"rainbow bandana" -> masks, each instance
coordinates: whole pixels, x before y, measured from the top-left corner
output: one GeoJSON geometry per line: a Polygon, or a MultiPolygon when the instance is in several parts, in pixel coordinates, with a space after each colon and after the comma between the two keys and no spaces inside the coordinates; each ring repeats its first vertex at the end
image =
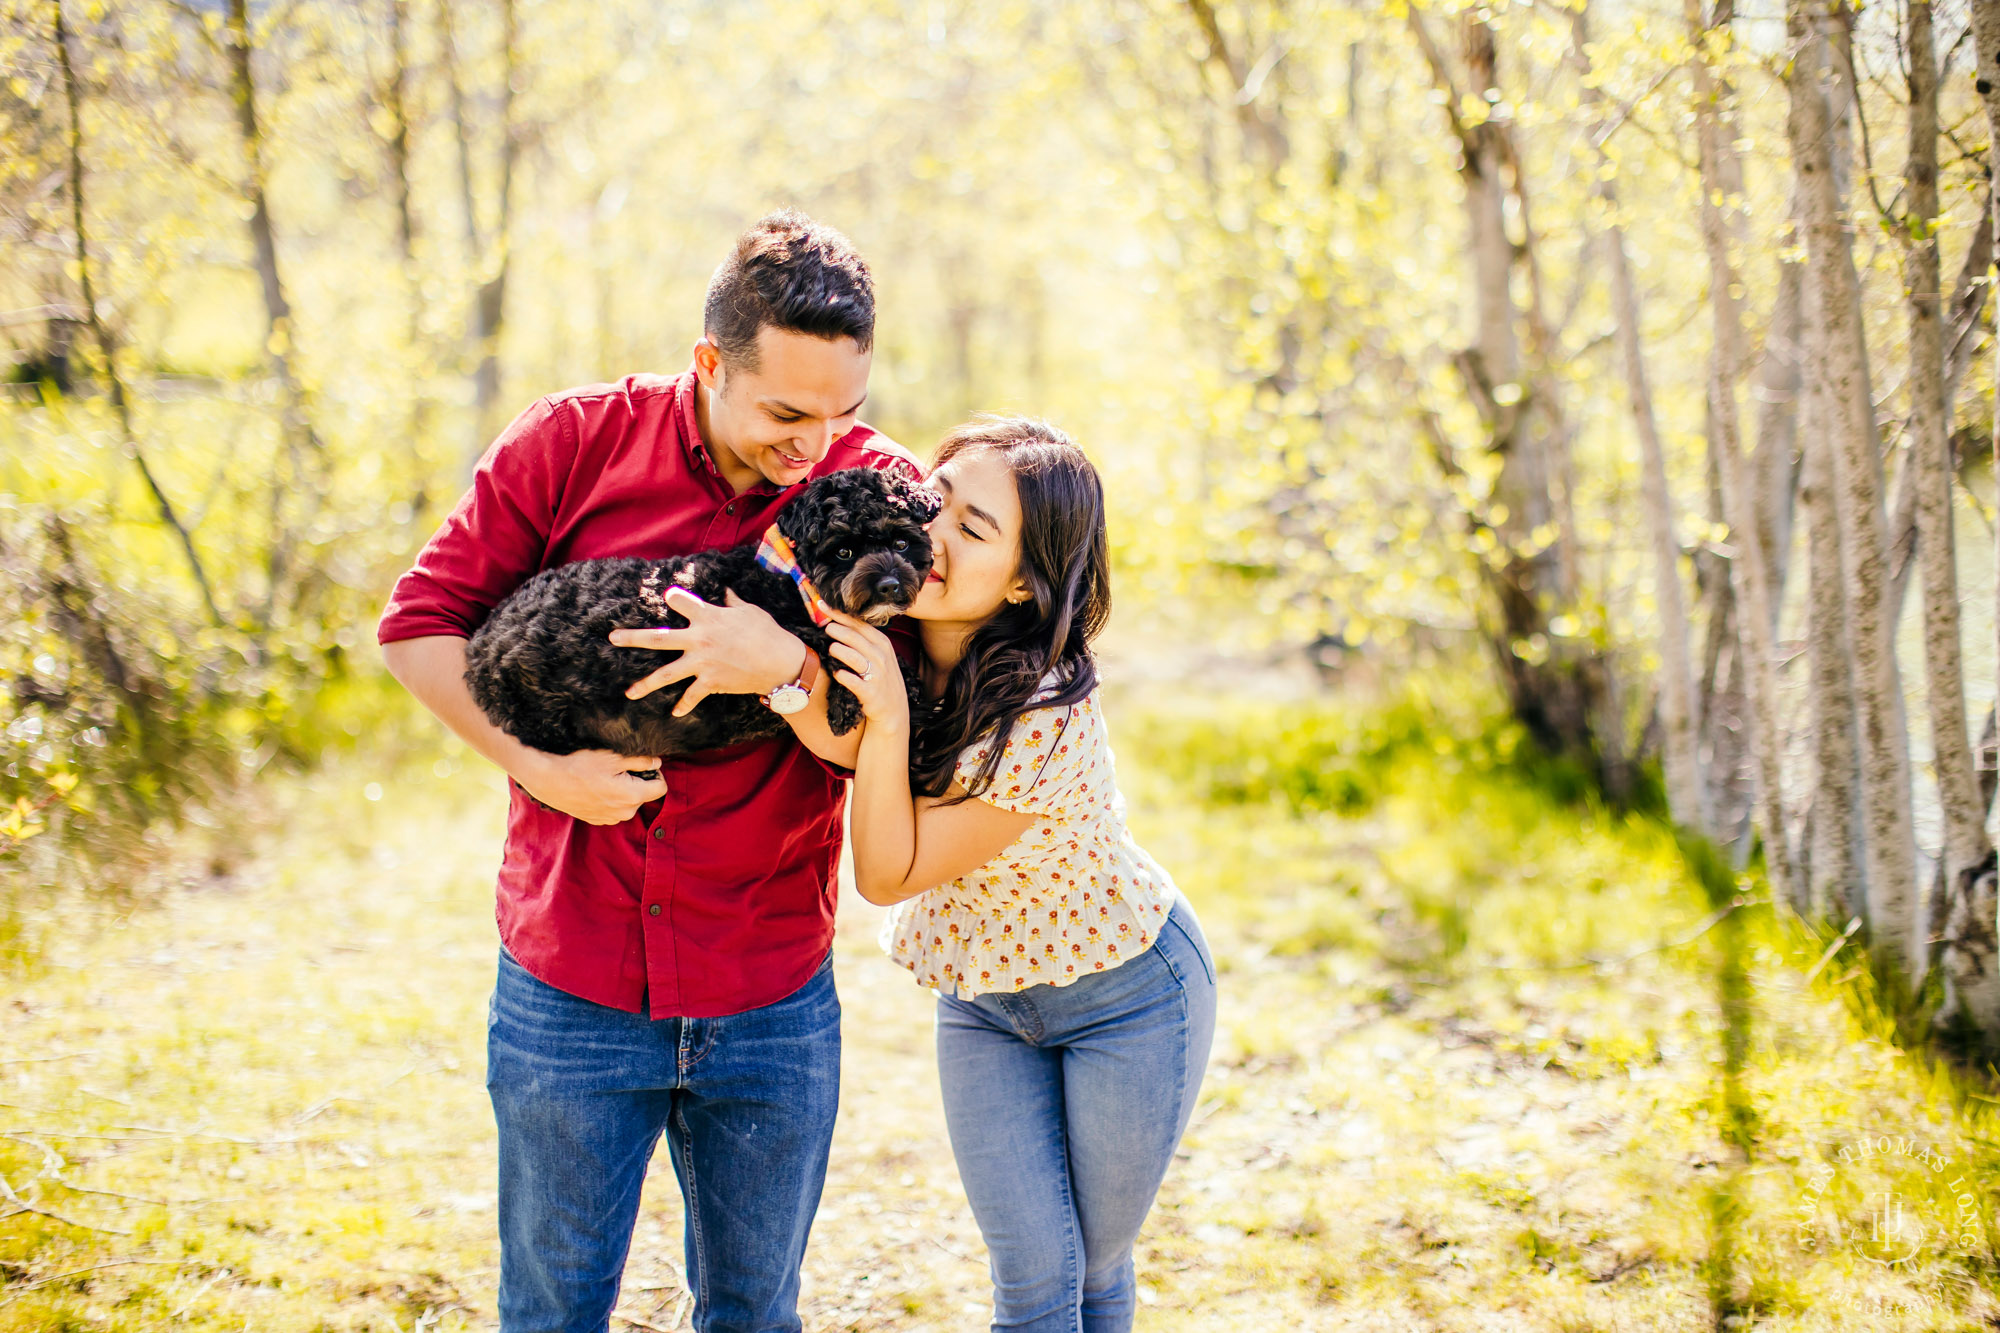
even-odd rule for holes
{"type": "Polygon", "coordinates": [[[766,530],[755,557],[759,565],[771,572],[792,580],[797,587],[808,612],[816,626],[825,627],[832,619],[832,609],[800,567],[793,547],[774,524],[766,530]]]}

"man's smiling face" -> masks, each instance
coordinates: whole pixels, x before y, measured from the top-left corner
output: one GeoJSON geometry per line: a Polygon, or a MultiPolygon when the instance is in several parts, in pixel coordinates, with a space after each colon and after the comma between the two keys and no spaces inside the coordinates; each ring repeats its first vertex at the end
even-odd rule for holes
{"type": "Polygon", "coordinates": [[[739,493],[761,478],[783,488],[801,482],[827,455],[833,443],[854,428],[865,394],[873,355],[847,336],[825,339],[765,325],[757,331],[755,364],[748,367],[726,363],[706,337],[696,345],[696,372],[704,388],[700,425],[717,465],[732,488],[739,493]]]}

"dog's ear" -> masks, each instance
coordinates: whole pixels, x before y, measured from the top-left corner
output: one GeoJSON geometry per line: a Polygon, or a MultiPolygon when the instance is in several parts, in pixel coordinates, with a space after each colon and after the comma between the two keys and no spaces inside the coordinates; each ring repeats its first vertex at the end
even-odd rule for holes
{"type": "Polygon", "coordinates": [[[832,473],[805,483],[799,495],[782,509],[775,523],[781,532],[797,545],[809,539],[810,534],[827,526],[829,505],[836,503],[839,473],[832,473]]]}
{"type": "Polygon", "coordinates": [[[942,508],[942,498],[937,492],[899,476],[891,475],[890,497],[894,503],[910,512],[919,524],[927,524],[933,520],[942,508]]]}

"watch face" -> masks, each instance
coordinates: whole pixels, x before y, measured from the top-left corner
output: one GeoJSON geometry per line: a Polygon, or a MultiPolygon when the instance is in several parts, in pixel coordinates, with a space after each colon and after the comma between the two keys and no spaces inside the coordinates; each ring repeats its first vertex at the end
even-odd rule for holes
{"type": "Polygon", "coordinates": [[[810,697],[809,693],[795,684],[787,684],[771,692],[766,702],[773,712],[783,715],[794,714],[805,707],[810,697]]]}

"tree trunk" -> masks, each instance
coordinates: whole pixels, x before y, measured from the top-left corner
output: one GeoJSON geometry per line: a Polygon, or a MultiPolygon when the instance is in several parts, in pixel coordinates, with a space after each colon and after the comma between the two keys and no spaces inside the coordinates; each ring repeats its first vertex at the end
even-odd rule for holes
{"type": "Polygon", "coordinates": [[[499,402],[499,345],[504,328],[505,300],[510,261],[512,187],[520,140],[513,112],[513,85],[517,60],[517,28],[515,0],[500,0],[502,75],[498,87],[499,178],[493,230],[482,241],[473,182],[471,139],[451,13],[452,0],[440,0],[440,11],[468,251],[477,279],[467,337],[474,360],[474,438],[466,460],[468,466],[482,456],[501,423],[496,418],[499,402]]]}
{"type": "Polygon", "coordinates": [[[410,167],[409,80],[407,45],[407,0],[389,0],[387,5],[391,61],[390,77],[383,87],[383,104],[392,121],[387,143],[397,219],[398,252],[408,274],[413,268],[415,227],[410,167]]]}
{"type": "Polygon", "coordinates": [[[121,442],[148,489],[162,523],[176,535],[210,622],[219,627],[224,623],[211,583],[187,525],[182,521],[141,448],[132,421],[129,399],[117,366],[117,343],[98,308],[86,220],[81,95],[71,56],[62,0],[52,0],[54,39],[68,113],[68,153],[71,212],[76,251],[76,269],[85,323],[91,331],[104,366],[109,399],[119,426],[121,442]]]}
{"type": "MultiPolygon", "coordinates": [[[[1740,666],[1742,656],[1736,622],[1740,610],[1734,597],[1729,560],[1713,541],[1703,541],[1692,554],[1698,602],[1703,608],[1702,674],[1697,693],[1699,704],[1698,750],[1707,782],[1716,840],[1741,852],[1736,864],[1746,861],[1755,795],[1754,784],[1746,783],[1748,712],[1740,666]]],[[[1704,450],[1703,520],[1712,532],[1724,526],[1721,487],[1714,448],[1704,450]]],[[[1713,394],[1705,396],[1704,438],[1715,431],[1713,394]]]]}
{"type": "Polygon", "coordinates": [[[1763,540],[1774,619],[1784,603],[1793,540],[1794,504],[1800,477],[1794,459],[1798,430],[1798,401],[1802,384],[1801,303],[1805,266],[1791,259],[1782,259],[1772,313],[1755,375],[1756,421],[1755,453],[1752,457],[1758,503],[1759,532],[1763,540]]]}
{"type": "MultiPolygon", "coordinates": [[[[1661,661],[1660,711],[1663,736],[1663,760],[1671,814],[1676,822],[1712,837],[1712,815],[1697,745],[1698,722],[1686,605],[1680,569],[1680,547],[1674,524],[1675,509],[1654,408],[1650,378],[1643,351],[1640,307],[1629,260],[1610,160],[1603,147],[1609,127],[1601,92],[1591,87],[1586,94],[1599,112],[1592,134],[1597,151],[1599,194],[1609,219],[1604,239],[1619,349],[1624,368],[1628,401],[1642,457],[1641,492],[1652,553],[1661,661]]],[[[1588,75],[1587,9],[1572,10],[1572,58],[1588,75]]]]}
{"type": "Polygon", "coordinates": [[[280,429],[285,467],[274,469],[270,506],[272,533],[267,566],[267,589],[256,620],[261,631],[270,627],[300,529],[308,525],[319,494],[318,482],[307,475],[307,455],[318,453],[318,443],[307,414],[304,391],[293,369],[291,312],[281,275],[266,187],[265,153],[252,67],[253,44],[246,0],[230,0],[225,28],[233,97],[244,158],[244,195],[250,209],[248,226],[266,313],[266,354],[280,390],[280,429]],[[291,522],[284,520],[285,502],[295,492],[305,510],[291,522]]]}
{"type": "MultiPolygon", "coordinates": [[[[1985,305],[1988,271],[1993,261],[1993,211],[1990,197],[1982,206],[1980,221],[1971,239],[1954,288],[1942,335],[1944,428],[1948,440],[1952,432],[1953,404],[1976,341],[1978,318],[1985,305]]],[[[1890,602],[1900,610],[1915,566],[1918,541],[1918,510],[1915,465],[1912,459],[1898,473],[1890,518],[1890,602]]],[[[1907,431],[1915,430],[1914,422],[1905,422],[1907,431]]]]}
{"type": "MultiPolygon", "coordinates": [[[[1815,920],[1863,911],[1865,900],[1856,835],[1861,826],[1854,696],[1844,586],[1841,572],[1839,519],[1830,492],[1830,445],[1826,437],[1824,396],[1813,376],[1802,397],[1801,435],[1805,442],[1800,497],[1807,529],[1808,636],[1815,775],[1809,820],[1812,834],[1807,912],[1815,920]]],[[[1816,329],[1816,303],[1809,295],[1804,303],[1808,329],[1816,329]]],[[[1819,339],[1810,335],[1808,364],[1817,364],[1819,339]]]]}
{"type": "MultiPolygon", "coordinates": [[[[1714,319],[1714,443],[1733,548],[1731,575],[1736,591],[1752,732],[1749,743],[1757,771],[1767,868],[1774,895],[1797,901],[1790,833],[1783,813],[1782,740],[1776,678],[1775,619],[1763,532],[1751,466],[1743,459],[1736,383],[1746,366],[1738,293],[1743,289],[1730,246],[1730,224],[1723,211],[1724,202],[1741,196],[1723,161],[1729,122],[1720,103],[1726,93],[1705,58],[1691,62],[1700,159],[1703,237],[1709,265],[1710,300],[1714,319]]],[[[1718,30],[1706,26],[1699,0],[1687,0],[1685,10],[1698,51],[1718,30]]]]}
{"type": "MultiPolygon", "coordinates": [[[[1674,523],[1674,506],[1640,340],[1640,313],[1621,226],[1612,226],[1606,239],[1620,347],[1625,368],[1629,402],[1642,454],[1642,495],[1652,550],[1662,669],[1661,711],[1664,736],[1663,751],[1670,805],[1676,821],[1706,834],[1712,831],[1712,812],[1695,742],[1699,725],[1689,641],[1689,625],[1680,569],[1680,546],[1674,523]]],[[[1616,207],[1608,182],[1605,188],[1607,202],[1616,207]]]]}
{"type": "Polygon", "coordinates": [[[1261,106],[1257,95],[1284,50],[1275,43],[1268,54],[1253,65],[1246,65],[1242,56],[1230,48],[1210,0],[1185,0],[1188,8],[1207,46],[1202,60],[1227,80],[1227,100],[1233,105],[1243,139],[1258,153],[1266,173],[1274,177],[1289,155],[1289,141],[1282,121],[1261,106]]]}
{"type": "MultiPolygon", "coordinates": [[[[1946,939],[1945,962],[1959,1004],[1966,1017],[1990,1045],[2000,1026],[2000,965],[1996,965],[1995,885],[1992,874],[1977,874],[1962,886],[1954,882],[1944,925],[1946,939]]],[[[1972,39],[1976,49],[1975,86],[1983,101],[1992,142],[2000,144],[2000,0],[1973,0],[1971,11],[1972,39]]],[[[1994,415],[1995,458],[2000,460],[2000,413],[1994,415]]],[[[2000,209],[2000,191],[1989,191],[1988,210],[2000,209]]],[[[2000,477],[2000,464],[1996,464],[1995,475],[2000,477]]]]}
{"type": "Polygon", "coordinates": [[[416,227],[411,166],[411,81],[408,51],[409,21],[408,0],[387,0],[391,69],[383,88],[383,103],[393,122],[386,142],[394,199],[397,243],[407,307],[405,356],[409,359],[409,409],[406,447],[413,483],[409,505],[409,524],[423,524],[428,501],[423,442],[430,429],[432,405],[429,389],[429,368],[422,325],[423,298],[415,250],[416,227]]]}
{"type": "Polygon", "coordinates": [[[482,253],[472,167],[469,120],[465,104],[464,83],[460,68],[457,33],[452,0],[438,0],[437,12],[442,62],[446,79],[449,113],[456,148],[457,176],[468,262],[476,266],[482,253]]]}
{"type": "Polygon", "coordinates": [[[1910,330],[1911,458],[1917,505],[1924,594],[1924,643],[1936,768],[1944,825],[1944,859],[1952,881],[1984,859],[1990,849],[1969,741],[1964,701],[1953,514],[1948,412],[1944,395],[1944,363],[1938,242],[1937,122],[1938,84],[1931,6],[1928,0],[1909,0],[1906,46],[1911,68],[1907,183],[1909,244],[1906,265],[1910,330]]]}
{"type": "MultiPolygon", "coordinates": [[[[1857,716],[1846,596],[1840,562],[1841,535],[1831,490],[1832,464],[1828,443],[1829,417],[1824,377],[1818,369],[1827,353],[1818,293],[1809,271],[1800,289],[1801,364],[1814,370],[1801,381],[1799,427],[1803,440],[1800,502],[1810,510],[1808,537],[1808,632],[1815,770],[1813,795],[1807,804],[1811,835],[1807,912],[1817,918],[1842,920],[1866,910],[1867,898],[1857,716]]],[[[1838,126],[1832,137],[1833,177],[1837,183],[1847,180],[1847,136],[1838,126]]],[[[1790,214],[1796,227],[1801,210],[1800,187],[1795,179],[1790,214]]],[[[1840,79],[1842,122],[1850,101],[1840,79]]]]}
{"type": "Polygon", "coordinates": [[[1827,103],[1821,84],[1819,25],[1805,0],[1789,0],[1788,17],[1794,55],[1790,70],[1790,139],[1799,180],[1803,229],[1826,342],[1818,368],[1824,375],[1834,503],[1843,537],[1841,553],[1859,710],[1871,932],[1913,989],[1920,981],[1927,949],[1916,936],[1915,850],[1910,805],[1909,764],[1887,592],[1887,538],[1879,460],[1874,448],[1866,348],[1857,314],[1858,286],[1832,171],[1827,103]]]}
{"type": "Polygon", "coordinates": [[[1474,339],[1455,359],[1486,434],[1485,449],[1500,461],[1490,508],[1473,523],[1490,531],[1496,550],[1482,562],[1482,575],[1494,600],[1484,631],[1515,715],[1542,749],[1585,762],[1601,781],[1612,777],[1605,759],[1617,757],[1616,743],[1598,735],[1607,695],[1605,663],[1583,644],[1558,642],[1549,630],[1554,611],[1565,606],[1563,552],[1569,539],[1556,498],[1561,412],[1553,397],[1556,378],[1524,367],[1519,331],[1525,318],[1512,290],[1514,265],[1530,261],[1534,234],[1517,244],[1507,229],[1508,171],[1517,206],[1526,201],[1519,154],[1510,138],[1511,122],[1494,116],[1470,121],[1461,115],[1461,106],[1500,102],[1496,35],[1480,11],[1461,15],[1462,57],[1471,94],[1463,96],[1446,58],[1428,31],[1422,13],[1412,5],[1406,19],[1442,93],[1453,134],[1462,148],[1461,177],[1473,271],[1474,339]]]}

